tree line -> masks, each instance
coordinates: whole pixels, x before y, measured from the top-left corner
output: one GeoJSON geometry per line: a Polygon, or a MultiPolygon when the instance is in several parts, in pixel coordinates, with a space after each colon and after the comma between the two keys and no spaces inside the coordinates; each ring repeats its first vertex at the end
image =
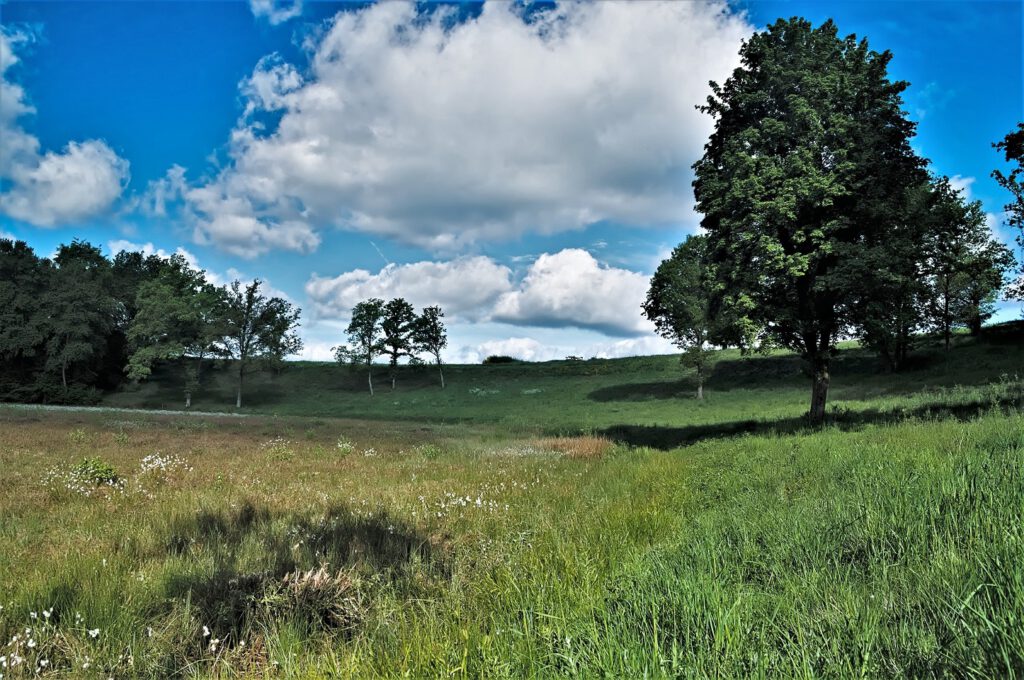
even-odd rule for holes
{"type": "Polygon", "coordinates": [[[264,296],[260,279],[244,285],[238,280],[218,287],[178,254],[167,258],[124,250],[107,259],[97,247],[79,239],[59,247],[53,258],[40,258],[25,242],[0,238],[0,400],[54,403],[76,403],[96,401],[100,391],[116,389],[129,381],[145,380],[158,362],[181,361],[185,366],[182,390],[185,406],[190,407],[193,394],[200,386],[203,366],[213,360],[231,360],[236,379],[236,407],[241,407],[245,375],[258,368],[279,367],[284,358],[301,350],[302,343],[296,332],[301,311],[285,299],[264,296]]]}
{"type": "Polygon", "coordinates": [[[443,320],[444,314],[440,306],[426,306],[418,315],[411,303],[400,297],[386,302],[379,298],[373,298],[357,303],[352,310],[349,324],[346,331],[348,343],[331,348],[338,362],[366,368],[369,393],[374,394],[372,367],[376,359],[386,357],[388,361],[391,390],[396,388],[398,362],[404,358],[413,364],[424,363],[420,356],[424,354],[437,366],[442,390],[445,386],[441,352],[447,345],[447,333],[443,320]]]}
{"type": "MultiPolygon", "coordinates": [[[[712,94],[700,109],[714,118],[715,128],[695,169],[694,191],[703,234],[689,237],[657,268],[642,310],[659,332],[683,350],[683,362],[696,369],[699,398],[709,366],[709,347],[767,350],[776,346],[794,351],[806,360],[812,379],[810,421],[823,421],[830,378],[830,362],[840,339],[853,336],[878,353],[893,372],[902,369],[920,331],[937,331],[948,349],[955,328],[979,333],[1014,265],[1013,253],[991,236],[980,201],[967,201],[947,178],[928,173],[928,162],[910,147],[917,125],[908,120],[901,96],[909,83],[890,80],[886,72],[892,53],[871,51],[866,40],[840,36],[832,20],[815,29],[804,19],[780,20],[742,44],[740,65],[723,85],[711,82],[712,94]]],[[[1008,175],[993,173],[999,183],[1013,193],[1016,201],[1007,206],[1011,225],[1022,227],[1024,124],[995,146],[1017,167],[1008,175]]]]}

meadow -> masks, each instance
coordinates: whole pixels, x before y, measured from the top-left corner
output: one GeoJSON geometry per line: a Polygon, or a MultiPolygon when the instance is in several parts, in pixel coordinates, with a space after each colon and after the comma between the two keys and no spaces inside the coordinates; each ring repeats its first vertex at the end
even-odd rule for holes
{"type": "MultiPolygon", "coordinates": [[[[701,404],[674,357],[450,367],[443,393],[431,368],[403,369],[394,392],[382,385],[374,398],[362,391],[365,376],[334,365],[298,364],[252,381],[241,416],[0,408],[0,673],[5,678],[37,677],[724,677],[1024,677],[1024,392],[1021,328],[1004,325],[977,339],[960,337],[949,354],[927,341],[907,373],[887,374],[868,353],[847,345],[837,360],[828,425],[814,430],[803,423],[808,386],[795,357],[722,354],[701,404]]],[[[175,368],[169,366],[153,383],[106,397],[108,407],[179,408],[175,368]]],[[[232,398],[229,372],[212,368],[194,403],[198,410],[225,411],[232,398]]]]}

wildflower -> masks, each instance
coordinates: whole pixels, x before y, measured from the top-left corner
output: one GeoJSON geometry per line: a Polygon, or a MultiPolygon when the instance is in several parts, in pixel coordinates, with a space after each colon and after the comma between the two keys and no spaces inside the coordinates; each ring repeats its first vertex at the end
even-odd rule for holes
{"type": "Polygon", "coordinates": [[[27,647],[30,648],[34,648],[38,645],[34,639],[30,638],[27,643],[27,647]]]}
{"type": "Polygon", "coordinates": [[[207,626],[203,625],[203,637],[209,637],[211,633],[207,626]]]}
{"type": "Polygon", "coordinates": [[[220,640],[216,638],[214,638],[211,642],[209,648],[210,652],[216,652],[218,646],[220,642],[220,640]]]}
{"type": "Polygon", "coordinates": [[[92,629],[88,630],[88,635],[92,638],[96,638],[98,637],[100,633],[100,629],[98,628],[94,628],[96,629],[92,629]]]}
{"type": "Polygon", "coordinates": [[[45,619],[49,619],[50,618],[52,614],[53,609],[52,607],[48,610],[43,610],[43,614],[45,619]]]}

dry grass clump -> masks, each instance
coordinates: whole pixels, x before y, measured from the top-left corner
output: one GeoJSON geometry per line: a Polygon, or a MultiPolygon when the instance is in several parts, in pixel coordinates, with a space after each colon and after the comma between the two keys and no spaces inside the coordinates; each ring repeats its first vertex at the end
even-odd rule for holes
{"type": "Polygon", "coordinates": [[[563,437],[553,437],[537,440],[536,445],[539,448],[559,452],[571,459],[600,459],[614,446],[613,442],[603,437],[591,436],[563,437]]]}
{"type": "Polygon", "coordinates": [[[280,588],[271,598],[276,613],[282,613],[305,619],[329,629],[352,630],[363,617],[364,607],[357,585],[350,572],[343,570],[331,573],[325,564],[316,569],[300,570],[285,575],[280,583],[280,588]]]}

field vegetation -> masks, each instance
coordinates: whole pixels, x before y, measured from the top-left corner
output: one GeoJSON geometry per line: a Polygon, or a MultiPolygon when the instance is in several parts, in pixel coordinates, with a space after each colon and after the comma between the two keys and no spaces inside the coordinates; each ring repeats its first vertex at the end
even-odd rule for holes
{"type": "MultiPolygon", "coordinates": [[[[444,391],[429,370],[418,380],[415,367],[370,398],[363,377],[337,365],[294,365],[251,385],[249,407],[242,416],[5,408],[0,411],[0,653],[3,677],[525,677],[1013,677],[1024,673],[1024,434],[1019,329],[1004,325],[977,338],[959,337],[947,354],[937,339],[915,366],[898,375],[881,371],[870,355],[848,346],[836,360],[834,400],[824,429],[806,427],[806,378],[793,356],[718,356],[702,403],[693,399],[693,374],[679,378],[678,357],[450,367],[444,391]]],[[[168,364],[140,389],[110,396],[107,405],[179,406],[178,369],[168,364]]],[[[209,373],[193,407],[218,409],[233,387],[231,367],[209,373]]]]}

